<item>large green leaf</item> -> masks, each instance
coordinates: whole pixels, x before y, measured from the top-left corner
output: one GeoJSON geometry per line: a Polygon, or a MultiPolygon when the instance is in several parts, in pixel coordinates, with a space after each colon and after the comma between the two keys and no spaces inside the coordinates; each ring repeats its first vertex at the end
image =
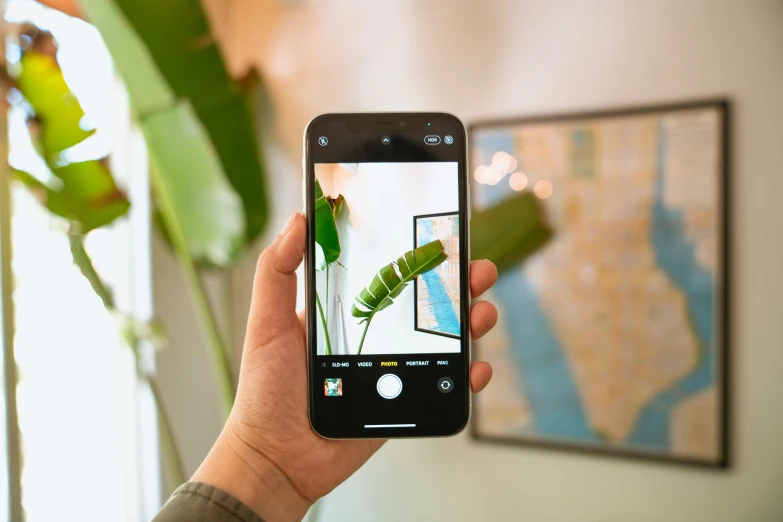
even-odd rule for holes
{"type": "Polygon", "coordinates": [[[118,189],[109,171],[98,160],[68,164],[59,168],[53,169],[62,182],[51,186],[42,182],[28,173],[16,170],[15,175],[36,197],[52,213],[80,224],[80,232],[85,233],[105,225],[126,214],[130,204],[124,193],[118,189]]]}
{"type": "Polygon", "coordinates": [[[216,47],[212,41],[199,2],[181,1],[151,3],[146,1],[131,4],[116,0],[82,0],[83,9],[89,20],[98,27],[125,81],[146,139],[154,166],[153,186],[157,203],[167,205],[165,212],[161,209],[161,222],[167,236],[182,238],[195,262],[215,266],[224,266],[239,259],[248,241],[257,237],[265,221],[266,209],[261,167],[249,110],[241,94],[227,73],[216,47]],[[160,34],[150,35],[150,23],[161,30],[160,34]],[[143,16],[136,10],[143,6],[143,16]]]}
{"type": "Polygon", "coordinates": [[[93,133],[82,128],[84,112],[80,104],[67,85],[57,62],[50,56],[29,48],[24,52],[19,64],[16,85],[32,111],[31,141],[40,152],[53,177],[46,182],[18,169],[15,176],[53,213],[79,224],[79,232],[85,233],[110,223],[127,212],[130,204],[124,193],[118,188],[111,174],[101,161],[96,160],[68,163],[62,152],[78,144],[93,133]]]}
{"type": "Polygon", "coordinates": [[[141,125],[148,144],[153,165],[151,178],[157,202],[161,207],[161,213],[168,234],[181,234],[191,255],[196,259],[218,266],[228,265],[240,257],[245,241],[241,202],[224,177],[215,175],[220,169],[218,158],[207,148],[202,146],[206,138],[188,102],[181,102],[176,108],[149,115],[141,125]],[[176,132],[184,132],[192,139],[182,139],[176,148],[166,146],[166,136],[176,132]]]}
{"type": "Polygon", "coordinates": [[[423,274],[436,267],[447,259],[443,244],[439,239],[407,252],[396,260],[381,268],[368,286],[363,289],[355,299],[351,312],[354,317],[361,318],[360,323],[370,320],[375,313],[393,304],[393,299],[399,296],[409,282],[419,275],[423,274]]]}
{"type": "Polygon", "coordinates": [[[497,205],[471,214],[471,258],[476,259],[487,259],[495,263],[500,272],[516,266],[545,244],[552,237],[552,230],[544,218],[543,210],[537,198],[529,191],[505,200],[497,205]]]}
{"type": "Polygon", "coordinates": [[[436,267],[447,259],[443,244],[439,239],[407,252],[396,260],[381,268],[373,278],[370,284],[363,289],[356,298],[351,310],[352,316],[360,319],[359,324],[366,323],[357,353],[361,354],[365,337],[371,321],[375,314],[392,305],[396,299],[414,278],[427,272],[436,267]]]}
{"type": "MultiPolygon", "coordinates": [[[[148,56],[175,97],[190,102],[220,160],[223,172],[241,199],[246,221],[245,231],[248,242],[257,238],[265,225],[267,212],[263,173],[252,114],[244,93],[229,75],[219,49],[210,31],[209,24],[199,0],[113,0],[148,51],[148,56]]],[[[139,74],[138,66],[149,67],[149,59],[144,59],[137,63],[125,65],[130,75],[139,74]]],[[[105,35],[113,28],[94,19],[88,9],[88,15],[105,35]]],[[[84,0],[84,5],[105,2],[112,0],[84,0]]],[[[176,137],[168,137],[169,146],[176,146],[176,137]]],[[[142,118],[150,111],[145,108],[139,107],[142,118]]],[[[134,86],[129,84],[131,96],[136,97],[134,86]]],[[[120,56],[115,54],[115,60],[120,61],[120,56]]]]}
{"type": "Polygon", "coordinates": [[[317,178],[314,185],[315,189],[315,241],[321,247],[323,254],[325,263],[330,264],[336,262],[341,253],[341,249],[339,237],[336,224],[336,220],[342,210],[344,203],[344,198],[341,194],[336,198],[332,198],[324,195],[317,178]]]}
{"type": "Polygon", "coordinates": [[[40,125],[41,133],[40,139],[42,148],[46,155],[46,162],[58,161],[60,152],[79,143],[96,131],[82,128],[85,114],[80,104],[65,82],[61,70],[53,57],[29,49],[23,55],[20,61],[20,70],[16,81],[16,85],[35,112],[35,116],[40,125]]]}
{"type": "Polygon", "coordinates": [[[122,77],[130,96],[131,102],[139,118],[143,119],[145,115],[174,106],[177,100],[173,90],[159,72],[149,51],[124,16],[122,12],[113,0],[81,0],[82,10],[90,22],[97,27],[112,56],[114,64],[122,77]]]}

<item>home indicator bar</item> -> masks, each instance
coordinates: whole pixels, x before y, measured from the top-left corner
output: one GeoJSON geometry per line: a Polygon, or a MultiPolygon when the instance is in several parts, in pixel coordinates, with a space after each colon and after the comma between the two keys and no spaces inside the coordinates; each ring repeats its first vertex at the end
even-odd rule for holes
{"type": "Polygon", "coordinates": [[[364,426],[366,428],[405,428],[416,427],[416,424],[369,424],[364,426]]]}

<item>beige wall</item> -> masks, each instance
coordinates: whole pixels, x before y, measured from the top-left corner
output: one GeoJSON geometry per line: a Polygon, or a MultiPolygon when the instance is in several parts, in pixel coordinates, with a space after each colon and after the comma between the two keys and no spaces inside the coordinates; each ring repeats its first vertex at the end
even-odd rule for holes
{"type": "MultiPolygon", "coordinates": [[[[285,2],[274,0],[211,0],[207,3],[236,74],[256,66],[263,74],[268,90],[264,117],[268,160],[275,207],[270,233],[276,233],[290,212],[301,207],[300,163],[302,129],[311,117],[326,111],[400,110],[447,110],[468,121],[493,116],[522,115],[726,96],[734,100],[732,164],[733,246],[733,468],[723,472],[475,443],[465,436],[445,440],[390,442],[368,465],[326,499],[322,513],[327,521],[473,520],[588,521],[770,521],[783,519],[783,240],[783,100],[783,3],[777,0],[701,0],[485,1],[285,2]]],[[[176,346],[161,357],[161,370],[166,378],[191,470],[207,450],[217,430],[217,404],[205,383],[211,383],[203,352],[188,356],[200,341],[190,332],[188,347],[176,346]]],[[[245,323],[253,261],[232,275],[232,309],[226,309],[239,336],[245,323]]],[[[190,310],[182,311],[182,300],[157,289],[157,309],[166,319],[188,321],[175,331],[188,334],[190,310]]],[[[169,289],[172,268],[159,252],[156,259],[158,288],[169,289]]]]}

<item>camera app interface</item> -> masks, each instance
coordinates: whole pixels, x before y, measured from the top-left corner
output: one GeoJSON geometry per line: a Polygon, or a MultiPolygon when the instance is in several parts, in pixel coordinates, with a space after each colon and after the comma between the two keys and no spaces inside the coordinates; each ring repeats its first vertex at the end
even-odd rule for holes
{"type": "MultiPolygon", "coordinates": [[[[460,353],[461,347],[460,300],[459,203],[458,162],[424,162],[420,163],[365,163],[351,164],[321,163],[315,165],[315,239],[317,338],[317,354],[323,356],[411,355],[460,353]]],[[[327,382],[325,396],[342,395],[342,383],[327,382]]]]}

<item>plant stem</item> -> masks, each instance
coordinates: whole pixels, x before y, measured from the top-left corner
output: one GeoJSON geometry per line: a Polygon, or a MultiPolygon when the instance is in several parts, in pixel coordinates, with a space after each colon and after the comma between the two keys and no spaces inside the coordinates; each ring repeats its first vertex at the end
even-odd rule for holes
{"type": "MultiPolygon", "coordinates": [[[[134,355],[137,375],[149,385],[157,409],[159,433],[162,439],[163,449],[163,454],[170,477],[178,485],[185,482],[185,475],[181,455],[175,439],[170,418],[164,404],[156,379],[142,369],[141,356],[138,344],[138,339],[134,338],[126,343],[134,355]]],[[[80,233],[69,232],[68,236],[71,253],[75,264],[90,284],[93,290],[101,299],[105,309],[112,315],[117,313],[112,293],[100,277],[95,268],[89,255],[84,247],[84,235],[80,233]]]]}
{"type": "Polygon", "coordinates": [[[173,206],[170,195],[163,184],[158,171],[153,161],[150,167],[150,182],[157,201],[161,219],[161,224],[171,241],[174,253],[184,274],[189,291],[194,303],[201,327],[206,338],[210,355],[213,363],[213,371],[217,379],[222,402],[223,416],[227,418],[233,405],[235,392],[234,375],[230,355],[223,340],[204,288],[200,278],[185,235],[173,206]]]}
{"type": "Polygon", "coordinates": [[[87,279],[96,295],[101,299],[104,306],[107,310],[113,313],[115,310],[115,306],[112,293],[103,282],[95,269],[90,257],[84,247],[84,236],[80,233],[75,233],[69,232],[68,236],[70,248],[73,257],[74,263],[80,270],[83,276],[87,279]]]}
{"type": "Polygon", "coordinates": [[[372,316],[370,316],[367,321],[364,328],[359,347],[356,355],[360,355],[362,350],[363,345],[365,338],[367,332],[372,318],[372,316]]]}
{"type": "Polygon", "coordinates": [[[329,269],[330,268],[329,264],[326,264],[325,275],[326,273],[326,279],[325,298],[326,304],[325,313],[324,313],[326,322],[328,325],[328,321],[329,315],[328,313],[329,309],[329,278],[330,274],[329,269]]]}
{"type": "Polygon", "coordinates": [[[222,406],[224,418],[227,418],[233,406],[235,391],[234,377],[231,360],[227,349],[224,343],[213,311],[210,305],[205,289],[190,255],[178,257],[182,268],[185,273],[187,283],[203,330],[208,342],[216,376],[221,393],[222,406]]]}
{"type": "Polygon", "coordinates": [[[324,313],[317,291],[315,294],[316,298],[316,302],[324,333],[325,347],[326,355],[332,355],[331,346],[325,318],[324,313]]]}
{"type": "Polygon", "coordinates": [[[157,408],[159,423],[159,427],[163,448],[163,454],[166,461],[166,467],[170,478],[173,483],[170,489],[174,490],[186,481],[181,452],[174,436],[173,429],[168,413],[164,405],[159,387],[156,379],[152,376],[147,375],[146,380],[150,387],[157,408]]]}

